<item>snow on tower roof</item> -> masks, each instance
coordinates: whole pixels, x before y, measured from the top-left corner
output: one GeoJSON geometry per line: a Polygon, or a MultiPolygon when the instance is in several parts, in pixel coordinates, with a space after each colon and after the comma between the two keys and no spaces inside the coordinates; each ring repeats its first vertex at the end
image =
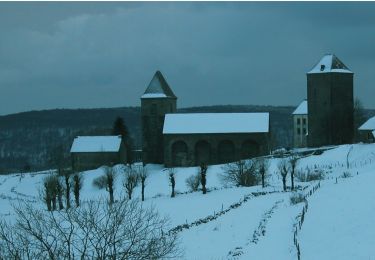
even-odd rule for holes
{"type": "Polygon", "coordinates": [[[70,151],[71,153],[90,152],[118,152],[120,148],[121,142],[121,136],[77,136],[74,140],[70,151]]]}
{"type": "Polygon", "coordinates": [[[169,97],[176,98],[176,97],[165,79],[160,71],[157,71],[154,75],[146,90],[142,96],[140,97],[143,98],[164,98],[169,97]]]}
{"type": "Polygon", "coordinates": [[[269,113],[189,113],[187,114],[166,114],[164,123],[163,134],[203,134],[226,133],[265,133],[269,132],[269,113]]]}
{"type": "Polygon", "coordinates": [[[344,65],[334,54],[327,54],[315,65],[313,69],[308,72],[308,74],[321,73],[334,73],[332,72],[341,73],[354,73],[349,70],[349,68],[344,65]]]}
{"type": "Polygon", "coordinates": [[[308,113],[308,105],[307,100],[303,100],[295,110],[292,114],[295,115],[307,115],[308,113]]]}
{"type": "Polygon", "coordinates": [[[375,116],[369,119],[363,124],[359,127],[359,130],[375,130],[375,116]]]}

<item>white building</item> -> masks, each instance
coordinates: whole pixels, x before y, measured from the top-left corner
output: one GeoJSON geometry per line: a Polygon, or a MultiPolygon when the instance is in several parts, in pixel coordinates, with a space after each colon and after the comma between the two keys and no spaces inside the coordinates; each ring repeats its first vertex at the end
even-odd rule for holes
{"type": "Polygon", "coordinates": [[[308,124],[308,104],[307,100],[303,100],[295,110],[292,114],[293,116],[293,141],[294,147],[305,147],[307,146],[308,124]]]}

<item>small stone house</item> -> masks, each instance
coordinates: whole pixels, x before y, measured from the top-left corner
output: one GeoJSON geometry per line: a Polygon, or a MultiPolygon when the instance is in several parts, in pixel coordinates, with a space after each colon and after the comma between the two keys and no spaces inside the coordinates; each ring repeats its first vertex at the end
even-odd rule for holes
{"type": "Polygon", "coordinates": [[[375,116],[366,121],[365,123],[358,128],[360,136],[361,141],[368,143],[371,143],[375,142],[375,116]]]}
{"type": "Polygon", "coordinates": [[[298,148],[307,146],[308,124],[308,105],[307,100],[303,100],[295,110],[292,114],[293,116],[293,141],[294,147],[298,148]]]}
{"type": "Polygon", "coordinates": [[[112,165],[122,163],[126,163],[126,151],[125,146],[122,140],[121,136],[77,136],[74,140],[70,151],[71,155],[72,163],[72,169],[76,171],[88,170],[89,169],[94,169],[104,165],[112,165]]]}

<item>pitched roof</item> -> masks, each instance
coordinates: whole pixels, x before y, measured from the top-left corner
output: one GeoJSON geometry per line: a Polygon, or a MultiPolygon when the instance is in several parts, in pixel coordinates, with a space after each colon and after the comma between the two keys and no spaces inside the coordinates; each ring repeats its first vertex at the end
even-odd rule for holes
{"type": "Polygon", "coordinates": [[[164,123],[163,134],[198,134],[211,133],[209,134],[218,133],[265,133],[269,132],[269,113],[189,113],[187,114],[166,114],[164,123]]]}
{"type": "Polygon", "coordinates": [[[357,129],[362,130],[375,130],[375,116],[369,119],[357,129]]]}
{"type": "Polygon", "coordinates": [[[292,114],[295,115],[307,115],[308,113],[308,104],[307,100],[303,100],[295,110],[292,114]]]}
{"type": "Polygon", "coordinates": [[[90,152],[117,152],[120,150],[121,142],[121,136],[77,136],[74,140],[70,151],[71,153],[90,152]]]}
{"type": "Polygon", "coordinates": [[[176,98],[176,97],[165,79],[160,71],[157,71],[154,75],[152,79],[144,93],[141,97],[142,98],[163,98],[167,97],[176,98]]]}
{"type": "Polygon", "coordinates": [[[308,72],[308,74],[321,73],[334,73],[332,72],[341,73],[352,73],[347,66],[344,65],[342,61],[337,58],[334,54],[328,54],[324,56],[323,56],[321,60],[315,65],[313,69],[308,72]]]}

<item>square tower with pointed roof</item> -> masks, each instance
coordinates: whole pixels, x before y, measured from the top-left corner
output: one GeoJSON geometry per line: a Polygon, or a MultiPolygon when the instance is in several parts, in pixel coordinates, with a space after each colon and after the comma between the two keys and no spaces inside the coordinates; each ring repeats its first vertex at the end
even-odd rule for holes
{"type": "Polygon", "coordinates": [[[349,143],[353,141],[354,128],[353,130],[353,72],[348,69],[334,54],[327,54],[316,64],[312,70],[307,73],[307,86],[308,108],[308,139],[307,137],[308,146],[313,147],[328,145],[335,145],[349,143]]]}
{"type": "Polygon", "coordinates": [[[142,134],[142,155],[144,164],[151,163],[160,164],[164,163],[163,140],[163,129],[165,114],[170,113],[176,113],[176,106],[177,98],[160,71],[157,71],[154,75],[152,79],[144,93],[141,97],[142,134]]]}

